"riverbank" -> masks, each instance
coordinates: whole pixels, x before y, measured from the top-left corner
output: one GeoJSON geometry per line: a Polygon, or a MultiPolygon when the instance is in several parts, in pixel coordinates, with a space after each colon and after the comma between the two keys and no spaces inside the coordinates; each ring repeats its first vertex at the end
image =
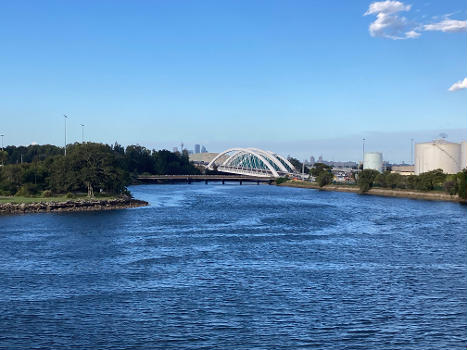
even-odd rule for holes
{"type": "MultiPolygon", "coordinates": [[[[388,189],[378,188],[372,188],[363,195],[373,195],[389,197],[405,198],[429,200],[442,201],[450,201],[452,202],[467,203],[457,196],[452,196],[446,193],[438,192],[426,192],[411,190],[388,189]]],[[[308,182],[294,180],[296,181],[289,181],[279,184],[278,186],[316,189],[320,190],[329,191],[359,193],[359,189],[358,186],[346,185],[329,185],[322,187],[320,187],[316,184],[308,182]]]]}
{"type": "Polygon", "coordinates": [[[120,209],[147,206],[148,202],[127,197],[123,197],[121,198],[99,199],[69,199],[61,201],[59,200],[35,201],[18,203],[19,202],[14,202],[0,203],[0,215],[5,214],[39,213],[52,212],[67,212],[90,211],[94,211],[120,209]]]}

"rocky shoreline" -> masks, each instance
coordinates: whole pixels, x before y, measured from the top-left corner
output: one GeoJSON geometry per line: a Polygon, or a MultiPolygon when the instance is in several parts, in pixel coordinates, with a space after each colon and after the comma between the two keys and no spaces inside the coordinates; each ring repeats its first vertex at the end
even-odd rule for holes
{"type": "MultiPolygon", "coordinates": [[[[361,195],[373,195],[391,197],[416,199],[440,201],[447,201],[465,203],[465,201],[456,196],[452,196],[446,193],[432,192],[422,192],[410,190],[396,190],[377,188],[373,188],[361,195]]],[[[280,186],[306,188],[328,191],[359,193],[358,187],[332,185],[328,185],[323,187],[309,183],[304,183],[296,181],[289,181],[278,185],[280,186]]]]}
{"type": "Polygon", "coordinates": [[[131,198],[117,198],[113,199],[85,199],[69,200],[61,202],[57,202],[53,201],[49,202],[19,203],[6,203],[0,204],[0,215],[5,214],[41,213],[60,212],[96,211],[107,210],[130,208],[147,206],[148,202],[131,198]]]}

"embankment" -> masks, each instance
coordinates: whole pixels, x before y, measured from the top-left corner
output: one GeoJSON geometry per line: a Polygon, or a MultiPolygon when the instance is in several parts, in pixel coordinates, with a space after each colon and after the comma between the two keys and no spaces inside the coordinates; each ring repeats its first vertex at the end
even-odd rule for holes
{"type": "MultiPolygon", "coordinates": [[[[373,188],[362,195],[374,195],[390,197],[406,198],[441,201],[448,201],[466,203],[466,201],[461,199],[457,196],[452,196],[446,193],[438,192],[427,192],[408,190],[397,190],[378,188],[373,188]]],[[[347,192],[359,194],[359,189],[357,186],[335,185],[329,185],[322,187],[312,183],[301,181],[288,181],[279,185],[280,186],[294,187],[301,188],[308,188],[329,191],[347,192]]]]}
{"type": "Polygon", "coordinates": [[[6,203],[0,204],[0,215],[5,214],[39,213],[48,212],[67,212],[90,211],[95,211],[140,207],[148,205],[147,202],[130,198],[115,198],[113,199],[80,199],[55,202],[56,201],[46,202],[22,203],[6,203]]]}

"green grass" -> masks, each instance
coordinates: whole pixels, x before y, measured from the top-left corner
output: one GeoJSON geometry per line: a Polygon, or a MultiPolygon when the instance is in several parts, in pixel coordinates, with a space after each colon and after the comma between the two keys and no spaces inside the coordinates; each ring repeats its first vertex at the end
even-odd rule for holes
{"type": "MultiPolygon", "coordinates": [[[[63,196],[45,197],[34,197],[12,196],[10,197],[0,196],[0,203],[26,203],[47,202],[65,202],[70,200],[85,199],[89,198],[86,196],[81,196],[73,198],[66,198],[64,194],[63,196]]],[[[113,199],[117,197],[109,196],[100,196],[92,199],[106,200],[113,199]]]]}

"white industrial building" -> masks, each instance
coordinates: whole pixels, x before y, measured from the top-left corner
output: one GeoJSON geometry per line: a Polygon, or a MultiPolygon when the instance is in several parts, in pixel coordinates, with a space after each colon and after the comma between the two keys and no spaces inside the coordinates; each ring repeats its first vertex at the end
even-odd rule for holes
{"type": "Polygon", "coordinates": [[[382,153],[378,152],[365,152],[364,154],[363,169],[371,169],[376,170],[382,173],[383,171],[383,162],[382,153]]]}
{"type": "Polygon", "coordinates": [[[430,171],[437,169],[442,169],[444,173],[453,174],[458,172],[467,167],[467,142],[457,143],[449,142],[443,139],[435,140],[429,142],[415,144],[415,175],[430,171]]]}

